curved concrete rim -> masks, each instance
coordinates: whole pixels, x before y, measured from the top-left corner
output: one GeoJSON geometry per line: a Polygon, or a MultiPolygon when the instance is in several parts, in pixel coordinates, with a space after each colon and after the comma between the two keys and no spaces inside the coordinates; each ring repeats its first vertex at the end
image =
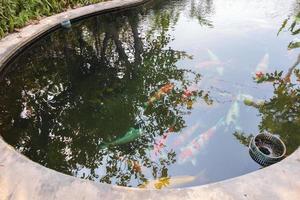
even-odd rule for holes
{"type": "MultiPolygon", "coordinates": [[[[0,200],[9,199],[85,199],[129,199],[133,200],[138,199],[203,199],[207,200],[220,199],[224,200],[229,199],[277,199],[300,200],[300,147],[291,155],[282,161],[269,167],[241,176],[215,183],[194,187],[178,189],[154,190],[149,190],[116,186],[84,180],[63,174],[47,168],[32,161],[19,153],[12,147],[3,141],[0,136],[0,200]]],[[[11,34],[0,40],[0,74],[6,63],[23,49],[37,39],[41,37],[49,31],[59,27],[61,21],[67,19],[74,20],[100,13],[123,9],[142,4],[150,0],[113,0],[92,5],[72,10],[43,19],[38,24],[25,27],[20,32],[11,34]]]]}

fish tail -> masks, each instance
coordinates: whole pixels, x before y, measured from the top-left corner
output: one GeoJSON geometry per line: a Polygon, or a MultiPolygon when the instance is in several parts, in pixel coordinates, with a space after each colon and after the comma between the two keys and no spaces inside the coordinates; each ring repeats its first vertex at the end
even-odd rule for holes
{"type": "Polygon", "coordinates": [[[225,119],[223,116],[222,119],[221,117],[215,126],[217,129],[220,125],[221,126],[225,125],[225,119]]]}
{"type": "Polygon", "coordinates": [[[103,142],[100,146],[100,149],[105,149],[109,147],[110,145],[110,143],[103,142]]]}
{"type": "Polygon", "coordinates": [[[198,177],[203,178],[204,177],[205,171],[206,170],[202,170],[194,176],[197,178],[200,178],[198,177]]]}

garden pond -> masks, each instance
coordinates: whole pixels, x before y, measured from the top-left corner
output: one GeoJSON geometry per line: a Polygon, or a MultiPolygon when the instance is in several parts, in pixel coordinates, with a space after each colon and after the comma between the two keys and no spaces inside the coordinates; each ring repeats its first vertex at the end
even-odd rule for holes
{"type": "Polygon", "coordinates": [[[250,137],[266,131],[279,136],[287,145],[287,154],[291,154],[300,145],[300,111],[299,72],[295,70],[287,74],[297,60],[299,52],[296,35],[300,9],[299,2],[294,0],[156,0],[136,8],[98,15],[78,21],[68,29],[60,28],[39,39],[14,58],[2,71],[0,79],[0,133],[6,142],[30,159],[48,168],[73,176],[98,182],[131,187],[160,189],[196,186],[219,181],[245,174],[262,168],[249,156],[248,147],[250,137]]]}

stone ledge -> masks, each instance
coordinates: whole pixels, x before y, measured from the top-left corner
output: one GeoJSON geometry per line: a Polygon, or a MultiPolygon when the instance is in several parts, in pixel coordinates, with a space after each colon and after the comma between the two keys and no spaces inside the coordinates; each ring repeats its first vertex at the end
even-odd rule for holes
{"type": "MultiPolygon", "coordinates": [[[[68,176],[44,167],[32,161],[15,151],[14,148],[4,142],[0,136],[0,200],[13,199],[26,199],[30,200],[41,199],[62,199],[66,200],[71,199],[128,199],[132,200],[149,199],[189,199],[193,200],[198,199],[212,200],[243,199],[269,199],[274,200],[279,199],[296,200],[300,200],[300,148],[287,158],[280,162],[271,166],[242,176],[211,184],[206,185],[180,189],[154,190],[150,190],[122,187],[99,183],[68,176]]],[[[36,25],[30,25],[24,28],[18,33],[11,34],[4,38],[0,42],[0,71],[3,70],[3,65],[23,48],[30,43],[50,30],[56,27],[65,19],[73,20],[84,16],[88,16],[97,13],[112,11],[138,5],[144,3],[149,0],[112,0],[114,1],[105,2],[80,8],[49,17],[42,20],[36,25]]]]}

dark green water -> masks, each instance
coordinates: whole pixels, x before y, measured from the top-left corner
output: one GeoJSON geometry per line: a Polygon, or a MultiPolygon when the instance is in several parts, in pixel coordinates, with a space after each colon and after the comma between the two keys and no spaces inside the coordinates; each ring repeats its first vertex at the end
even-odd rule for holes
{"type": "Polygon", "coordinates": [[[287,46],[295,37],[286,29],[276,36],[284,20],[297,14],[299,6],[295,0],[205,0],[201,1],[191,0],[160,0],[139,8],[121,12],[102,15],[84,20],[74,24],[70,30],[60,29],[46,36],[15,58],[2,76],[0,86],[0,132],[5,141],[32,160],[60,172],[93,181],[125,186],[154,188],[177,187],[186,187],[210,183],[245,174],[262,168],[249,157],[247,146],[250,136],[266,131],[279,135],[287,145],[289,155],[300,145],[299,95],[289,95],[291,91],[299,86],[298,82],[283,89],[285,95],[278,96],[277,88],[270,83],[257,84],[253,78],[256,72],[270,73],[279,70],[287,71],[297,58],[299,49],[288,50],[287,46]],[[256,102],[265,101],[264,106],[258,107],[245,105],[244,101],[256,102]]]}

